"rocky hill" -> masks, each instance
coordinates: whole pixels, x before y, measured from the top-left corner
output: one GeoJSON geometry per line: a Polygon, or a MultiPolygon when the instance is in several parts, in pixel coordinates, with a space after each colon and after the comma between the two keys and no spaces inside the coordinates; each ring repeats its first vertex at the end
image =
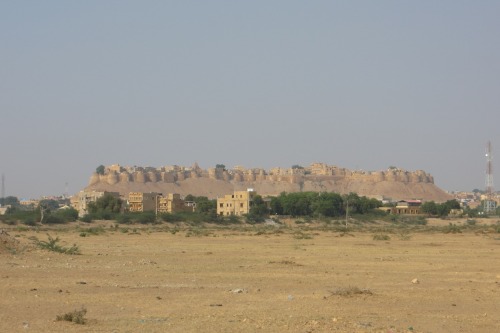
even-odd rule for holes
{"type": "Polygon", "coordinates": [[[310,167],[276,168],[268,170],[253,168],[235,167],[229,170],[222,166],[206,170],[202,169],[196,164],[190,167],[176,166],[167,166],[158,168],[148,167],[125,167],[118,165],[113,165],[103,168],[100,173],[93,173],[85,190],[114,191],[125,195],[132,191],[147,192],[173,193],[201,195],[213,198],[230,193],[235,190],[244,190],[248,188],[252,188],[263,196],[270,195],[277,195],[282,192],[317,191],[344,193],[355,192],[362,196],[395,199],[393,200],[414,199],[433,200],[437,202],[444,202],[452,197],[436,186],[433,177],[422,170],[410,171],[394,168],[383,171],[354,171],[321,163],[313,163],[310,167]]]}

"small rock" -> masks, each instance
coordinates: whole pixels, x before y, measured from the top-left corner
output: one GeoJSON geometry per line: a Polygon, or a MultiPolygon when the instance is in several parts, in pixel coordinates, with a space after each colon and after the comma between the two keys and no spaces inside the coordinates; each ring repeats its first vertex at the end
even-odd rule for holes
{"type": "Polygon", "coordinates": [[[418,279],[416,278],[415,278],[410,282],[414,284],[419,284],[420,283],[418,279]]]}
{"type": "Polygon", "coordinates": [[[242,293],[246,292],[246,290],[241,288],[239,288],[231,290],[232,292],[236,294],[238,293],[242,293]]]}
{"type": "Polygon", "coordinates": [[[293,295],[288,295],[287,299],[288,297],[288,300],[293,300],[294,299],[293,295]]]}

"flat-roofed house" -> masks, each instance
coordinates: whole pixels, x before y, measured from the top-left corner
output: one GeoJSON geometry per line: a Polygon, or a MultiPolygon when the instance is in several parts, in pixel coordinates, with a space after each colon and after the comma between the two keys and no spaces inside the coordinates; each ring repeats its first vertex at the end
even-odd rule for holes
{"type": "Polygon", "coordinates": [[[246,191],[236,191],[232,194],[226,195],[221,198],[217,198],[217,214],[221,216],[225,216],[234,215],[240,216],[249,213],[253,202],[253,198],[255,197],[256,193],[253,189],[249,189],[246,191]]]}

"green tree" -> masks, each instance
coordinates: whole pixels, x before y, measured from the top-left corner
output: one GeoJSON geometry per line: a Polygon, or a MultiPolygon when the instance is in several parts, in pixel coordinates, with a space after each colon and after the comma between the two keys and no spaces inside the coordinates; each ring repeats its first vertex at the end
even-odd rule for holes
{"type": "Polygon", "coordinates": [[[252,201],[249,214],[259,216],[267,216],[269,213],[269,211],[266,204],[263,199],[260,195],[255,195],[252,201]]]}
{"type": "Polygon", "coordinates": [[[106,193],[101,197],[94,202],[89,203],[88,208],[89,213],[94,214],[105,213],[103,212],[110,213],[120,213],[122,206],[122,200],[108,193],[106,193]]]}
{"type": "Polygon", "coordinates": [[[438,206],[438,215],[442,217],[447,216],[448,216],[451,210],[454,209],[460,209],[460,204],[457,200],[453,199],[454,200],[449,200],[442,204],[438,206]]]}
{"type": "Polygon", "coordinates": [[[318,194],[314,199],[311,204],[311,209],[316,216],[329,216],[327,217],[340,216],[343,212],[343,202],[342,198],[339,194],[335,193],[330,193],[325,192],[318,194]]]}
{"type": "Polygon", "coordinates": [[[197,196],[199,197],[194,197],[194,201],[196,204],[196,212],[200,213],[209,214],[216,214],[216,208],[217,202],[215,199],[211,200],[209,199],[205,196],[197,196]]]}
{"type": "Polygon", "coordinates": [[[216,164],[216,168],[219,169],[226,170],[226,166],[223,164],[216,164]]]}
{"type": "Polygon", "coordinates": [[[3,206],[11,205],[13,207],[19,207],[20,205],[19,199],[17,197],[13,196],[8,196],[4,198],[0,198],[0,205],[3,206]]]}
{"type": "Polygon", "coordinates": [[[283,208],[281,204],[281,201],[279,197],[272,197],[270,203],[270,205],[271,213],[277,215],[283,215],[283,208]]]}
{"type": "Polygon", "coordinates": [[[438,215],[438,205],[433,201],[426,201],[428,202],[424,202],[421,206],[421,210],[422,212],[427,214],[430,216],[434,215],[438,215]]]}
{"type": "Polygon", "coordinates": [[[76,209],[72,208],[64,208],[56,211],[56,212],[52,214],[55,215],[59,217],[65,221],[66,222],[72,222],[77,220],[78,218],[78,212],[76,209]]]}
{"type": "Polygon", "coordinates": [[[45,200],[40,200],[39,205],[39,207],[43,207],[45,210],[46,211],[51,212],[56,210],[59,209],[59,202],[55,200],[51,199],[43,199],[45,200]]]}
{"type": "Polygon", "coordinates": [[[105,166],[103,165],[99,165],[96,169],[96,173],[100,175],[104,175],[105,171],[105,166]]]}

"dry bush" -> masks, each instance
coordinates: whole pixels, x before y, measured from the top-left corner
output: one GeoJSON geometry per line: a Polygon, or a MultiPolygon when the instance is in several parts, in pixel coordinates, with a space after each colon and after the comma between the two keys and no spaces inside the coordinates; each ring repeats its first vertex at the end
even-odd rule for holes
{"type": "Polygon", "coordinates": [[[66,321],[71,322],[82,325],[86,323],[86,321],[85,316],[87,312],[86,308],[82,307],[80,310],[76,310],[60,315],[59,314],[56,318],[57,321],[66,321]]]}
{"type": "Polygon", "coordinates": [[[377,234],[373,235],[373,240],[386,241],[390,240],[391,239],[389,235],[385,234],[377,234]]]}
{"type": "Polygon", "coordinates": [[[348,297],[358,295],[373,295],[372,291],[368,289],[361,289],[358,287],[354,286],[350,286],[346,288],[338,288],[333,291],[330,291],[330,296],[339,296],[348,297]]]}

